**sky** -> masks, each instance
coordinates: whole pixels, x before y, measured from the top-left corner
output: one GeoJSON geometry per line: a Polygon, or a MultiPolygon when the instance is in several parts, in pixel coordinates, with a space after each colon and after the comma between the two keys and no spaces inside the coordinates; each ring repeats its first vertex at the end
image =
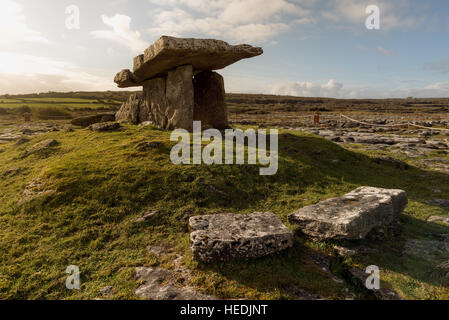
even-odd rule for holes
{"type": "Polygon", "coordinates": [[[449,0],[236,0],[95,0],[0,0],[0,94],[13,94],[56,91],[82,91],[119,90],[113,82],[114,74],[123,69],[132,69],[132,59],[162,35],[201,38],[215,38],[234,44],[246,43],[264,48],[263,56],[241,61],[218,72],[225,77],[226,92],[276,94],[315,97],[362,98],[449,97],[449,0]],[[373,11],[366,11],[369,4],[379,7],[379,29],[367,28],[366,21],[372,22],[373,11]]]}

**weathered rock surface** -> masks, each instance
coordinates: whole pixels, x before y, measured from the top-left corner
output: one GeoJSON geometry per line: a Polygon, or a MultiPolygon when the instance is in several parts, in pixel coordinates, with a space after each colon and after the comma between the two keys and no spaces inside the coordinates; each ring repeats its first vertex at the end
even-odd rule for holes
{"type": "Polygon", "coordinates": [[[142,93],[134,93],[130,95],[127,101],[122,104],[122,106],[115,116],[115,120],[120,123],[128,122],[133,124],[137,124],[139,122],[139,118],[140,108],[142,104],[142,93]]]}
{"type": "Polygon", "coordinates": [[[167,123],[165,128],[170,130],[178,128],[193,131],[194,99],[194,94],[192,78],[193,76],[193,70],[191,65],[187,65],[179,67],[174,70],[168,72],[166,88],[167,109],[165,113],[167,123]]]}
{"type": "Polygon", "coordinates": [[[369,232],[375,228],[390,224],[405,208],[407,204],[407,197],[405,191],[401,190],[395,190],[370,187],[361,187],[347,194],[340,198],[334,198],[323,201],[315,205],[305,207],[293,213],[289,217],[289,221],[300,228],[302,232],[310,236],[321,240],[330,239],[363,239],[369,232]]]}
{"type": "Polygon", "coordinates": [[[173,277],[174,276],[173,272],[157,267],[151,268],[138,267],[136,270],[136,278],[140,281],[144,281],[144,284],[139,287],[134,293],[140,298],[154,300],[211,300],[213,297],[201,294],[197,292],[190,286],[182,286],[178,285],[173,277]]]}
{"type": "Polygon", "coordinates": [[[136,86],[142,86],[142,82],[138,82],[135,78],[133,74],[129,69],[124,69],[126,70],[123,70],[118,73],[117,74],[114,79],[114,82],[117,83],[119,88],[124,88],[136,86]]]}
{"type": "Polygon", "coordinates": [[[163,129],[167,127],[168,123],[167,101],[166,96],[166,78],[158,77],[144,82],[143,90],[144,94],[144,101],[141,106],[141,109],[139,115],[139,121],[141,122],[150,121],[158,127],[163,129]]]}
{"type": "Polygon", "coordinates": [[[432,216],[427,219],[428,222],[436,222],[444,224],[449,226],[449,217],[432,216]]]}
{"type": "Polygon", "coordinates": [[[222,76],[215,72],[209,71],[203,71],[195,76],[193,81],[194,91],[194,115],[193,117],[195,121],[202,121],[202,128],[209,127],[220,129],[224,129],[228,127],[227,108],[225,100],[225,95],[224,80],[222,76]]]}
{"type": "Polygon", "coordinates": [[[71,121],[72,125],[81,127],[86,128],[93,124],[104,122],[114,121],[115,117],[114,113],[102,113],[100,114],[92,115],[81,117],[76,118],[71,121]]]}
{"type": "Polygon", "coordinates": [[[290,247],[293,245],[293,233],[272,213],[256,213],[258,212],[247,215],[237,214],[218,214],[192,217],[189,222],[191,247],[194,259],[205,263],[222,262],[240,259],[245,259],[261,257],[281,251],[290,247]]]}
{"type": "Polygon", "coordinates": [[[89,128],[92,131],[100,132],[113,131],[118,129],[121,127],[119,123],[115,122],[107,122],[105,123],[99,123],[91,125],[89,128]]]}
{"type": "Polygon", "coordinates": [[[36,144],[27,149],[23,156],[24,157],[30,156],[30,155],[39,153],[50,149],[59,145],[58,141],[57,141],[53,139],[47,139],[36,144]]]}
{"type": "Polygon", "coordinates": [[[403,253],[409,255],[419,257],[431,261],[437,261],[440,259],[449,257],[449,235],[445,235],[442,240],[434,240],[412,239],[408,239],[404,247],[403,253]]]}
{"type": "Polygon", "coordinates": [[[37,178],[27,184],[23,192],[23,194],[21,198],[17,204],[21,205],[34,199],[45,195],[52,194],[56,191],[47,188],[47,182],[41,178],[37,178]]]}
{"type": "MultiPolygon", "coordinates": [[[[393,290],[381,287],[378,289],[373,289],[372,291],[375,296],[382,300],[402,300],[402,299],[398,293],[393,290]]],[[[357,268],[351,268],[350,267],[349,272],[357,281],[359,281],[361,286],[365,286],[367,278],[371,275],[357,268]]]]}
{"type": "Polygon", "coordinates": [[[145,50],[144,54],[136,57],[134,61],[133,75],[129,75],[128,71],[121,71],[121,75],[116,76],[119,84],[123,87],[127,86],[139,86],[135,82],[141,82],[158,76],[165,75],[170,71],[180,66],[187,65],[192,65],[195,72],[207,70],[219,70],[240,60],[257,56],[263,53],[262,48],[253,47],[249,45],[241,45],[233,46],[223,41],[211,39],[192,39],[161,36],[155,43],[145,50]],[[125,80],[120,82],[121,78],[125,80]]]}

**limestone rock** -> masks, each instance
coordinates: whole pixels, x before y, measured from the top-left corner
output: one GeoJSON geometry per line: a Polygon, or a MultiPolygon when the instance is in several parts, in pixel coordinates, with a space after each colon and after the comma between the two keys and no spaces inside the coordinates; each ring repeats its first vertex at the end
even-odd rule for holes
{"type": "Polygon", "coordinates": [[[114,121],[115,117],[114,113],[102,113],[100,114],[92,115],[81,117],[76,118],[71,121],[72,125],[81,127],[86,128],[93,124],[98,123],[105,122],[114,121]]]}
{"type": "MultiPolygon", "coordinates": [[[[378,289],[373,289],[372,291],[374,295],[378,298],[382,300],[402,300],[402,299],[398,293],[393,290],[381,287],[378,289]]],[[[367,278],[371,275],[357,268],[349,268],[349,273],[353,276],[355,280],[359,282],[361,286],[365,286],[367,278]]]]}
{"type": "Polygon", "coordinates": [[[133,93],[128,99],[125,103],[123,103],[120,109],[115,116],[115,120],[120,123],[128,122],[136,125],[139,121],[139,117],[140,107],[142,103],[142,95],[138,93],[133,93]]]}
{"type": "Polygon", "coordinates": [[[37,178],[27,184],[24,190],[21,198],[18,203],[18,205],[21,205],[25,203],[29,202],[34,199],[42,196],[49,195],[55,193],[55,191],[47,188],[47,181],[44,180],[40,178],[37,178]]]}
{"type": "Polygon", "coordinates": [[[444,224],[449,226],[449,217],[432,216],[427,219],[427,222],[436,222],[444,224]]]}
{"type": "Polygon", "coordinates": [[[208,71],[204,71],[194,76],[194,82],[193,80],[194,90],[194,99],[195,103],[194,110],[194,121],[201,121],[203,127],[210,127],[218,129],[224,129],[228,127],[227,108],[225,100],[225,95],[224,80],[222,76],[215,72],[208,71]]]}
{"type": "Polygon", "coordinates": [[[59,145],[59,144],[56,140],[52,139],[47,139],[36,144],[27,149],[23,157],[26,157],[30,155],[35,154],[51,149],[51,148],[59,145]]]}
{"type": "Polygon", "coordinates": [[[120,88],[125,88],[137,86],[141,86],[142,84],[143,83],[137,81],[134,76],[132,72],[128,69],[126,69],[121,71],[115,76],[114,81],[118,86],[120,88]]]}
{"type": "Polygon", "coordinates": [[[134,292],[139,298],[155,300],[210,300],[214,297],[204,295],[197,292],[190,286],[183,286],[177,285],[173,278],[177,274],[161,268],[150,268],[138,267],[136,270],[136,276],[137,280],[145,282],[134,292]]]}
{"type": "Polygon", "coordinates": [[[144,101],[141,105],[139,116],[141,122],[152,121],[154,125],[161,129],[165,129],[168,125],[167,99],[166,98],[166,78],[159,77],[144,82],[143,90],[144,94],[143,96],[144,101]]]}
{"type": "Polygon", "coordinates": [[[136,57],[134,61],[133,75],[137,81],[142,81],[166,74],[171,70],[184,65],[192,65],[196,72],[207,70],[219,70],[240,60],[257,56],[263,53],[262,48],[253,47],[249,45],[241,45],[233,46],[223,41],[211,39],[196,39],[178,38],[166,36],[162,36],[155,43],[145,50],[144,54],[136,57]]]}
{"type": "Polygon", "coordinates": [[[369,232],[375,228],[390,224],[405,208],[407,204],[407,197],[405,191],[401,190],[374,188],[375,187],[361,187],[339,198],[334,198],[323,201],[317,204],[305,207],[293,213],[289,217],[290,223],[296,225],[306,234],[314,238],[322,240],[329,239],[345,239],[354,240],[364,238],[369,232]]]}
{"type": "Polygon", "coordinates": [[[108,122],[104,123],[98,123],[90,126],[89,128],[91,131],[104,132],[108,131],[112,131],[116,130],[120,128],[120,124],[116,122],[108,122]]]}
{"type": "MultiPolygon", "coordinates": [[[[168,72],[166,87],[167,108],[165,114],[168,121],[165,128],[166,129],[170,130],[179,128],[191,131],[193,130],[193,124],[194,94],[192,78],[193,76],[193,70],[191,65],[185,65],[168,72]]],[[[158,125],[157,120],[155,125],[158,125]]]]}
{"type": "Polygon", "coordinates": [[[247,215],[237,214],[218,214],[192,217],[189,222],[191,247],[194,259],[206,263],[219,262],[223,262],[232,260],[254,258],[261,257],[281,251],[290,247],[293,245],[293,232],[288,228],[272,213],[256,213],[258,212],[247,215]]]}

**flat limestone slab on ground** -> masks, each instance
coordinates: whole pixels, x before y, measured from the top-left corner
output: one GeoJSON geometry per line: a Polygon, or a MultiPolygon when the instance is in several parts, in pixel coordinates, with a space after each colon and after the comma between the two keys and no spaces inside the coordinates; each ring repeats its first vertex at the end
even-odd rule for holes
{"type": "Polygon", "coordinates": [[[264,256],[278,252],[293,246],[293,232],[288,228],[272,213],[257,213],[247,214],[249,215],[237,214],[218,214],[192,217],[189,222],[191,247],[194,259],[205,263],[218,262],[224,262],[233,260],[255,258],[264,256]]]}
{"type": "Polygon", "coordinates": [[[339,198],[334,198],[323,201],[315,205],[305,207],[293,213],[289,217],[290,223],[298,226],[306,234],[310,236],[321,240],[332,239],[347,239],[351,240],[362,239],[373,229],[382,226],[390,224],[405,208],[407,204],[407,196],[405,191],[393,189],[386,189],[370,187],[361,187],[339,198]]]}

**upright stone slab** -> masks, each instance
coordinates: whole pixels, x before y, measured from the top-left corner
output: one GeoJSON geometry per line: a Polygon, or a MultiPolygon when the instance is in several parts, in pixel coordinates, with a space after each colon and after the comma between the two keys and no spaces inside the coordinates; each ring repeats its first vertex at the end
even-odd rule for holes
{"type": "Polygon", "coordinates": [[[334,198],[323,201],[315,205],[305,207],[295,212],[288,217],[291,224],[297,225],[304,233],[312,237],[320,240],[333,239],[343,239],[354,240],[364,238],[369,232],[375,228],[390,224],[405,208],[407,204],[407,196],[405,191],[393,189],[386,189],[370,187],[361,187],[339,198],[334,198]]]}
{"type": "Polygon", "coordinates": [[[121,123],[128,122],[136,125],[139,121],[139,115],[140,107],[142,100],[142,93],[133,93],[128,99],[122,106],[115,116],[116,121],[121,123]]]}
{"type": "Polygon", "coordinates": [[[144,101],[142,104],[140,112],[140,118],[141,122],[146,121],[152,121],[156,127],[163,129],[167,129],[168,119],[167,107],[166,90],[166,79],[161,77],[162,78],[155,78],[151,80],[144,82],[143,90],[144,92],[144,101]]]}
{"type": "Polygon", "coordinates": [[[233,260],[255,258],[261,257],[278,252],[293,246],[293,232],[288,228],[272,213],[253,213],[248,215],[238,214],[220,214],[200,216],[190,218],[189,225],[191,232],[190,237],[191,245],[191,249],[194,259],[205,263],[220,262],[224,262],[233,260]]]}
{"type": "Polygon", "coordinates": [[[169,72],[167,76],[166,90],[167,106],[166,114],[168,122],[167,121],[166,129],[172,130],[178,128],[192,131],[193,129],[194,92],[193,87],[193,69],[191,65],[185,65],[177,68],[169,72]]]}
{"type": "Polygon", "coordinates": [[[215,72],[209,71],[203,71],[195,76],[193,81],[194,91],[194,121],[201,121],[203,128],[208,127],[219,129],[224,129],[228,127],[227,107],[225,101],[225,95],[224,80],[222,76],[215,72]]]}

